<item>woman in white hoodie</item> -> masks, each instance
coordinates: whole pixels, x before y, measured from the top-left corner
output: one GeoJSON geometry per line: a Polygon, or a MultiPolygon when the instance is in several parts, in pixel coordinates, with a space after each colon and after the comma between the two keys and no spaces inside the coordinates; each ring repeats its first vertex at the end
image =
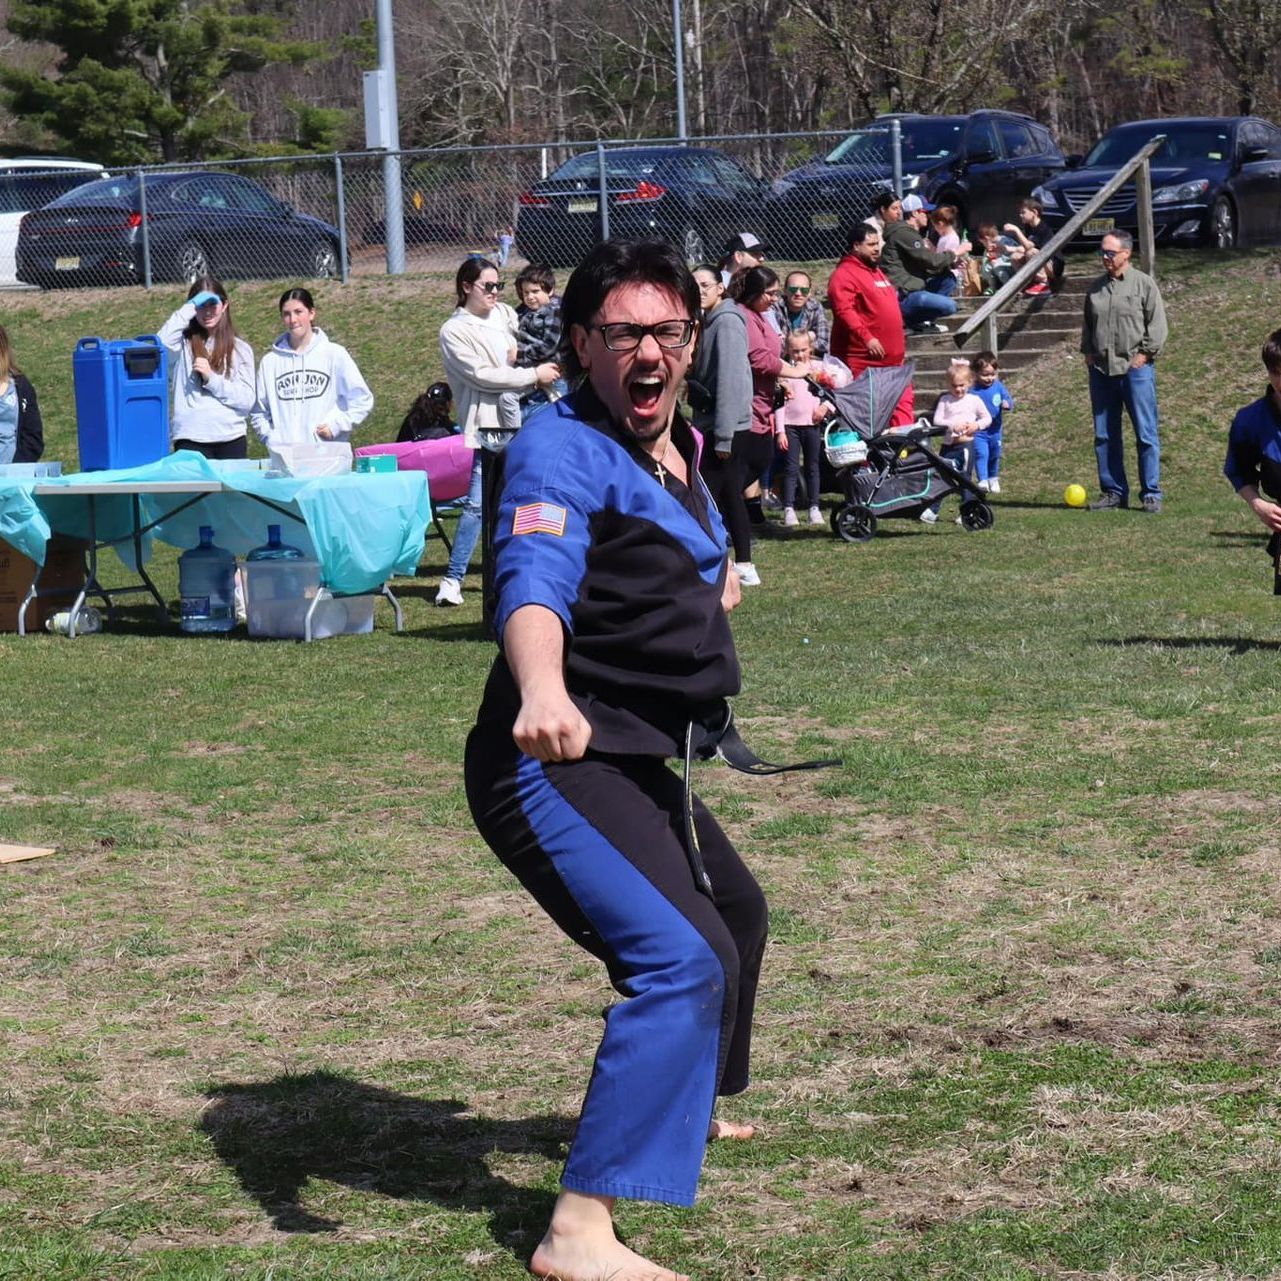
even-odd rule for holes
{"type": "Polygon", "coordinates": [[[236,334],[226,290],[220,281],[206,275],[195,280],[188,291],[187,299],[160,328],[158,338],[171,353],[172,393],[171,437],[174,450],[191,449],[211,459],[244,459],[247,455],[246,419],[255,406],[254,355],[249,345],[236,334]]]}
{"type": "Polygon", "coordinates": [[[521,392],[552,385],[560,375],[559,367],[550,361],[533,368],[515,367],[517,320],[515,311],[498,299],[503,286],[494,263],[475,255],[465,260],[458,270],[455,281],[457,308],[440,329],[440,345],[446,377],[452,391],[465,442],[476,451],[469,491],[464,503],[450,558],[435,599],[436,606],[462,605],[461,584],[482,529],[480,448],[485,434],[519,428],[519,415],[512,421],[504,421],[500,412],[500,398],[504,392],[521,392]]]}
{"type": "Polygon", "coordinates": [[[266,446],[345,440],[373,409],[373,396],[347,350],[332,341],[315,325],[316,307],[309,291],[301,287],[288,290],[280,297],[280,314],[286,329],[260,361],[257,379],[257,405],[251,421],[266,446]]]}

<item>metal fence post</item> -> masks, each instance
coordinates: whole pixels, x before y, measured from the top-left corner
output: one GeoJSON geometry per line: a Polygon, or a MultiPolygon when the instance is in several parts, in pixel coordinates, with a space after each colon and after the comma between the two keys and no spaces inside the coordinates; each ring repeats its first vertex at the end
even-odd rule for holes
{"type": "Polygon", "coordinates": [[[1135,174],[1136,198],[1138,217],[1138,234],[1141,269],[1148,275],[1154,275],[1155,247],[1150,160],[1144,159],[1135,174]]]}
{"type": "Polygon", "coordinates": [[[341,157],[335,153],[334,158],[336,190],[336,212],[339,234],[340,276],[342,283],[346,284],[349,280],[348,240],[346,214],[344,172],[341,157]]]}
{"type": "Polygon", "coordinates": [[[602,240],[608,240],[610,236],[609,214],[607,198],[607,182],[605,152],[604,144],[598,140],[597,145],[598,177],[599,205],[602,240]]]}
{"type": "Polygon", "coordinates": [[[893,190],[895,195],[901,198],[903,191],[902,145],[901,122],[897,118],[890,120],[890,136],[893,190]]]}
{"type": "Polygon", "coordinates": [[[138,173],[139,191],[139,209],[143,259],[143,271],[144,287],[149,290],[152,288],[152,266],[151,261],[149,231],[144,171],[140,169],[138,173]]]}

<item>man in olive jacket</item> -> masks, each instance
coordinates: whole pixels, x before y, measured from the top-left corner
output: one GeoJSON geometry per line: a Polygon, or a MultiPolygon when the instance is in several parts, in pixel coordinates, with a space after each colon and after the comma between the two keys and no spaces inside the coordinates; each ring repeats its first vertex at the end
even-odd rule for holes
{"type": "Polygon", "coordinates": [[[885,223],[881,267],[897,290],[904,324],[915,332],[946,332],[946,327],[938,323],[939,317],[953,315],[957,308],[952,295],[958,285],[951,269],[960,256],[969,253],[970,244],[963,241],[957,252],[933,252],[925,241],[928,213],[937,207],[913,192],[901,200],[901,216],[896,217],[893,205],[884,210],[885,223]]]}
{"type": "Polygon", "coordinates": [[[1129,490],[1124,461],[1122,408],[1128,412],[1136,435],[1142,510],[1153,514],[1161,512],[1159,424],[1154,363],[1167,339],[1168,329],[1162,297],[1155,280],[1130,264],[1134,238],[1126,231],[1113,231],[1103,237],[1100,250],[1105,271],[1088,289],[1085,299],[1081,349],[1088,367],[1098,473],[1101,496],[1090,508],[1101,511],[1129,506],[1129,490]]]}

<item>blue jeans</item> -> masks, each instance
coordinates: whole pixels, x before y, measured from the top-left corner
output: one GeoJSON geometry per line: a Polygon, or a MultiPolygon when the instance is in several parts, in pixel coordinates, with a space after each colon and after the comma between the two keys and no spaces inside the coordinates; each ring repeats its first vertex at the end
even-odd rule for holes
{"type": "Polygon", "coordinates": [[[904,324],[910,327],[956,313],[957,305],[952,296],[958,284],[955,277],[949,270],[925,281],[923,289],[912,291],[900,296],[900,306],[904,324]]]}
{"type": "Polygon", "coordinates": [[[1125,470],[1122,408],[1127,411],[1133,424],[1137,445],[1141,497],[1161,498],[1159,477],[1160,465],[1159,425],[1154,366],[1149,362],[1116,376],[1106,375],[1094,365],[1090,366],[1089,386],[1094,423],[1095,447],[1100,488],[1105,493],[1115,493],[1128,502],[1129,486],[1125,470]]]}
{"type": "Polygon", "coordinates": [[[973,439],[974,462],[977,479],[983,481],[997,478],[999,474],[999,466],[1002,449],[1001,430],[984,429],[978,432],[973,439]]]}
{"type": "Polygon", "coordinates": [[[461,582],[466,573],[482,528],[481,496],[482,492],[481,469],[481,450],[476,450],[467,494],[464,499],[463,506],[445,576],[461,582]]]}

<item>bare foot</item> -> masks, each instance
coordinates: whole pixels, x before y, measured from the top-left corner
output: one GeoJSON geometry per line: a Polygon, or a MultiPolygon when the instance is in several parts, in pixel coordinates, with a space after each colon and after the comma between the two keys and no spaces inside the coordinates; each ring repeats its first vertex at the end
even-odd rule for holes
{"type": "Polygon", "coordinates": [[[726,1139],[733,1140],[748,1140],[755,1136],[755,1126],[748,1124],[738,1124],[714,1118],[709,1125],[708,1140],[713,1141],[726,1139]]]}
{"type": "Polygon", "coordinates": [[[619,1242],[614,1233],[612,1218],[613,1199],[564,1190],[560,1194],[547,1232],[532,1256],[529,1266],[530,1272],[549,1281],[690,1281],[688,1276],[671,1271],[642,1257],[619,1242]]]}
{"type": "Polygon", "coordinates": [[[550,1231],[536,1250],[528,1266],[532,1275],[552,1281],[691,1281],[687,1275],[675,1273],[642,1257],[616,1240],[602,1244],[600,1248],[576,1241],[564,1242],[554,1241],[550,1231]]]}

